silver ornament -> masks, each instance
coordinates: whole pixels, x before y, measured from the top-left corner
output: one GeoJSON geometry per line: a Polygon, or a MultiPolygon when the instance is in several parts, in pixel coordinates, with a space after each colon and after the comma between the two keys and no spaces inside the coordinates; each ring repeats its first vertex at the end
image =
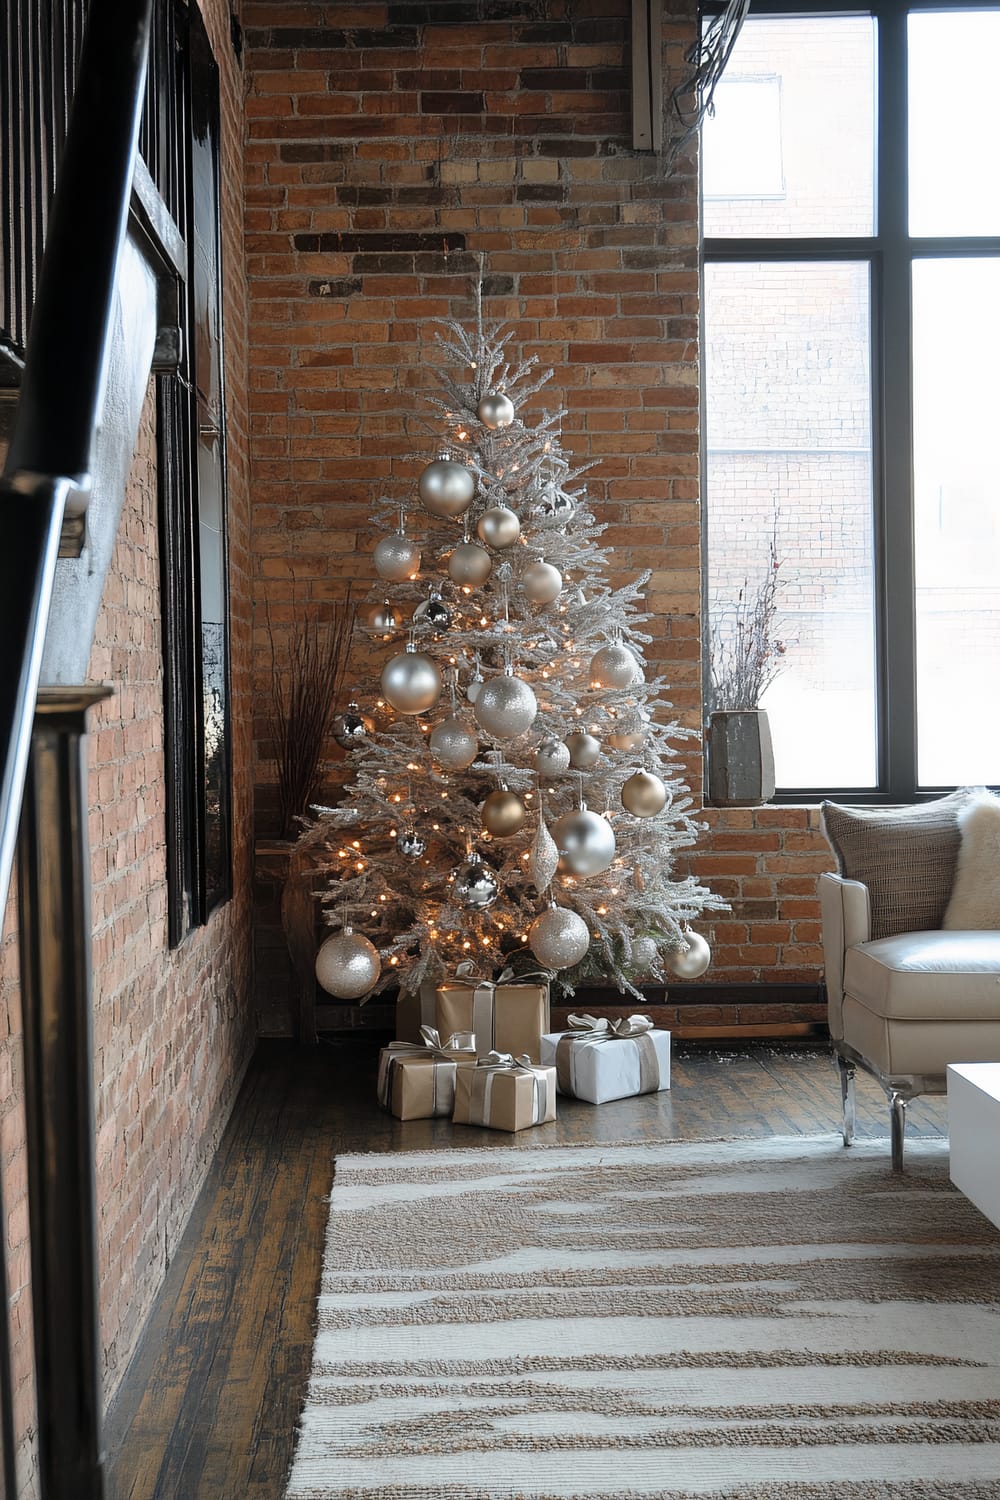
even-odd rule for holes
{"type": "Polygon", "coordinates": [[[332,735],[337,744],[346,749],[355,749],[367,740],[371,726],[360,713],[357,703],[351,702],[343,712],[337,714],[332,721],[332,735]]]}
{"type": "Polygon", "coordinates": [[[685,948],[679,951],[670,952],[665,955],[665,964],[678,977],[684,979],[697,979],[705,973],[711,963],[711,952],[709,944],[699,933],[688,931],[684,933],[685,948]]]}
{"type": "Polygon", "coordinates": [[[568,770],[570,765],[570,751],[566,744],[554,738],[547,738],[540,743],[535,751],[534,762],[535,768],[541,776],[556,777],[568,770]]]}
{"type": "Polygon", "coordinates": [[[624,689],[637,682],[642,676],[641,669],[635,655],[626,647],[616,642],[603,647],[596,652],[590,663],[590,680],[593,687],[608,689],[624,689]]]}
{"type": "Polygon", "coordinates": [[[557,847],[543,818],[539,817],[538,825],[529,855],[528,868],[529,877],[539,893],[545,891],[551,883],[557,871],[559,856],[557,847]]]}
{"type": "Polygon", "coordinates": [[[502,839],[509,838],[519,831],[523,825],[527,814],[527,810],[524,803],[516,793],[502,788],[489,794],[482,805],[481,812],[483,827],[493,838],[502,839]]]}
{"type": "Polygon", "coordinates": [[[504,394],[491,392],[483,396],[478,405],[477,414],[483,425],[492,430],[507,428],[515,419],[515,408],[509,398],[504,394]]]}
{"type": "Polygon", "coordinates": [[[634,816],[640,818],[652,817],[662,811],[667,804],[669,795],[666,786],[658,776],[645,771],[635,773],[626,780],[621,789],[621,801],[624,808],[634,816]]]}
{"type": "Polygon", "coordinates": [[[485,910],[495,902],[499,893],[499,884],[492,870],[482,863],[478,855],[472,853],[454,870],[451,888],[451,899],[455,905],[467,910],[485,910]]]}
{"type": "Polygon", "coordinates": [[[568,873],[585,878],[600,873],[609,868],[615,856],[616,846],[614,831],[606,818],[582,808],[561,816],[552,828],[552,833],[561,857],[560,866],[568,873]]]}
{"type": "Polygon", "coordinates": [[[474,475],[464,466],[443,455],[424,469],[418,481],[418,492],[425,509],[435,517],[448,518],[460,516],[467,510],[472,501],[475,490],[474,475]]]}
{"type": "Polygon", "coordinates": [[[531,686],[517,677],[505,674],[484,682],[474,702],[475,719],[483,729],[497,740],[512,739],[529,728],[537,714],[537,699],[531,686]]]}
{"type": "Polygon", "coordinates": [[[346,926],[342,931],[327,938],[319,949],[315,964],[317,981],[326,992],[340,999],[356,999],[368,993],[377,981],[381,971],[381,962],[378,951],[367,938],[346,926]]]}
{"type": "Polygon", "coordinates": [[[481,514],[476,523],[476,531],[481,540],[496,549],[504,549],[517,541],[521,530],[519,518],[515,512],[504,506],[496,506],[488,509],[481,514]]]}
{"type": "Polygon", "coordinates": [[[534,514],[541,517],[555,517],[563,524],[573,517],[576,511],[576,501],[552,484],[546,487],[542,500],[533,509],[534,514]]]}
{"type": "Polygon", "coordinates": [[[632,971],[634,975],[643,976],[654,974],[659,967],[659,951],[655,940],[649,937],[644,936],[633,939],[631,946],[632,960],[632,971]]]}
{"type": "Polygon", "coordinates": [[[565,745],[569,755],[570,764],[574,769],[583,770],[591,769],[596,763],[601,753],[601,742],[594,736],[585,732],[575,732],[566,736],[565,745]]]}
{"type": "Polygon", "coordinates": [[[418,714],[426,711],[437,701],[442,689],[441,674],[435,662],[425,653],[408,650],[391,658],[384,667],[381,676],[381,687],[383,696],[397,712],[404,714],[418,714]]]}
{"type": "Polygon", "coordinates": [[[466,696],[469,702],[474,705],[484,684],[484,680],[480,675],[471,679],[466,688],[466,696]]]}
{"type": "Polygon", "coordinates": [[[423,855],[427,846],[425,841],[414,829],[403,829],[396,838],[396,846],[399,853],[407,858],[416,859],[423,855]]]}
{"type": "Polygon", "coordinates": [[[537,561],[528,567],[522,576],[521,583],[525,594],[532,603],[545,605],[554,601],[561,592],[563,585],[562,575],[553,565],[543,561],[537,561]]]}
{"type": "Polygon", "coordinates": [[[398,616],[390,603],[386,601],[366,606],[362,613],[362,622],[365,628],[376,634],[391,635],[399,629],[400,622],[398,616]]]}
{"type": "Polygon", "coordinates": [[[421,561],[421,551],[418,545],[402,534],[396,534],[380,539],[374,550],[374,565],[379,577],[385,580],[396,582],[414,578],[419,572],[421,561]]]}
{"type": "Polygon", "coordinates": [[[449,575],[456,584],[468,587],[476,587],[484,583],[492,572],[493,562],[488,552],[476,543],[469,541],[460,544],[453,549],[447,564],[449,575]]]}
{"type": "Polygon", "coordinates": [[[465,769],[474,761],[478,753],[478,739],[466,722],[455,716],[449,716],[434,727],[429,738],[429,746],[434,757],[442,766],[452,770],[465,769]]]}
{"type": "Polygon", "coordinates": [[[452,613],[443,602],[439,596],[435,594],[420,603],[414,611],[413,617],[415,621],[428,625],[435,634],[441,634],[451,627],[452,621],[452,613]]]}
{"type": "Polygon", "coordinates": [[[590,948],[590,933],[586,923],[576,912],[555,905],[535,918],[528,930],[528,940],[531,950],[546,969],[555,970],[573,966],[584,958],[590,948]]]}

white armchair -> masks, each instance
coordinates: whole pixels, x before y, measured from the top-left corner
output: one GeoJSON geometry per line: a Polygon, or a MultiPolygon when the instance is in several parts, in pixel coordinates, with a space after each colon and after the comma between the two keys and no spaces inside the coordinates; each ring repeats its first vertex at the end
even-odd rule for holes
{"type": "Polygon", "coordinates": [[[951,798],[899,811],[846,809],[824,804],[824,827],[846,874],[819,876],[829,1027],[841,1078],[844,1144],[850,1145],[854,1131],[854,1078],[859,1066],[874,1076],[888,1095],[890,1113],[893,1170],[902,1170],[906,1106],[913,1097],[926,1093],[945,1093],[947,1063],[1000,1061],[1000,929],[962,930],[943,926],[959,850],[959,793],[951,798]],[[907,904],[910,897],[920,925],[906,931],[907,904]],[[846,878],[851,868],[871,871],[869,880],[846,878]]]}

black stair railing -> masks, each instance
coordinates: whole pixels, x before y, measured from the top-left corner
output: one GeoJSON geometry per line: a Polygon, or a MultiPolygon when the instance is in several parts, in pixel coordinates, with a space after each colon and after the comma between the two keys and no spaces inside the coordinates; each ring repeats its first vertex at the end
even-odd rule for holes
{"type": "MultiPolygon", "coordinates": [[[[38,700],[42,649],[64,523],[86,515],[92,448],[102,400],[114,295],[128,212],[145,75],[152,0],[91,0],[66,142],[49,220],[12,441],[0,483],[0,640],[4,641],[6,668],[0,679],[0,912],[6,904],[38,700]]],[[[23,910],[22,925],[38,928],[22,947],[30,1213],[41,1495],[46,1500],[101,1500],[103,1493],[91,1076],[88,869],[81,732],[86,702],[43,706],[20,869],[25,878],[60,845],[49,824],[66,805],[73,809],[73,867],[59,871],[78,929],[75,939],[52,929],[54,912],[23,910]],[[40,1005],[31,1000],[40,970],[47,990],[40,1005]],[[76,973],[56,982],[71,950],[76,973]]],[[[6,1494],[14,1498],[13,1433],[8,1379],[0,1413],[6,1494]]]]}

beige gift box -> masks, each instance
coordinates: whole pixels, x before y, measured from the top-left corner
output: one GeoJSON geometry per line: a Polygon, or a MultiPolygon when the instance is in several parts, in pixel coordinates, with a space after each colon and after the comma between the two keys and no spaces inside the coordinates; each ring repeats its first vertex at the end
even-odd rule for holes
{"type": "Polygon", "coordinates": [[[424,1026],[422,1044],[395,1041],[380,1051],[377,1090],[378,1103],[400,1120],[408,1120],[451,1116],[454,1107],[457,1070],[472,1067],[477,1062],[473,1036],[451,1036],[443,1046],[437,1032],[424,1026]]]}
{"type": "Polygon", "coordinates": [[[493,1051],[518,1056],[525,1054],[537,1065],[540,1061],[540,1037],[551,1028],[548,983],[497,984],[492,982],[456,980],[437,985],[434,1023],[439,1033],[470,1032],[475,1034],[478,1054],[482,1057],[493,1051]]]}
{"type": "Polygon", "coordinates": [[[453,1123],[484,1126],[494,1129],[514,1132],[556,1119],[556,1070],[552,1067],[529,1066],[510,1057],[502,1058],[494,1054],[489,1058],[481,1058],[476,1066],[459,1067],[456,1078],[453,1123]]]}
{"type": "MultiPolygon", "coordinates": [[[[395,1035],[397,1040],[415,1043],[421,1042],[421,1026],[436,1027],[436,985],[434,981],[425,981],[416,992],[401,992],[396,1004],[395,1035]]],[[[447,1036],[450,1032],[446,1030],[442,1033],[447,1036]]]]}

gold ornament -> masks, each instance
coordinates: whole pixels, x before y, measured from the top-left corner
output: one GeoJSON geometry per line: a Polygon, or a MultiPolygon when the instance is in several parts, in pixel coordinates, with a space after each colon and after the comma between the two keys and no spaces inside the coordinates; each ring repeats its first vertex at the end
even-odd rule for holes
{"type": "Polygon", "coordinates": [[[697,932],[687,931],[683,934],[686,947],[679,951],[666,953],[664,961],[669,969],[678,977],[684,979],[697,979],[705,973],[711,961],[711,951],[708,942],[697,932]]]}
{"type": "Polygon", "coordinates": [[[516,513],[505,506],[495,506],[484,511],[476,523],[476,532],[480,539],[495,549],[503,549],[516,542],[520,534],[520,522],[516,513]]]}
{"type": "Polygon", "coordinates": [[[552,564],[539,560],[528,567],[522,577],[522,587],[527,598],[533,603],[544,605],[553,602],[561,592],[563,585],[562,575],[552,564]]]}
{"type": "Polygon", "coordinates": [[[594,736],[585,732],[577,732],[567,735],[564,742],[569,754],[571,767],[580,770],[590,769],[595,765],[601,752],[601,742],[594,736]]]}
{"type": "Polygon", "coordinates": [[[515,417],[515,408],[509,398],[502,393],[489,392],[483,396],[478,405],[477,414],[483,425],[492,430],[502,429],[511,425],[515,417]]]}
{"type": "Polygon", "coordinates": [[[524,803],[516,793],[508,790],[498,790],[489,794],[483,804],[481,811],[483,827],[492,837],[500,839],[511,837],[523,826],[527,814],[524,803]]]}
{"type": "Polygon", "coordinates": [[[640,770],[626,780],[621,789],[621,801],[624,808],[634,816],[640,818],[650,818],[661,812],[668,802],[668,794],[666,786],[657,775],[640,770]]]}
{"type": "Polygon", "coordinates": [[[475,542],[468,541],[460,544],[453,549],[447,563],[449,575],[454,582],[461,586],[476,587],[484,583],[492,572],[493,562],[488,552],[475,542]]]}

